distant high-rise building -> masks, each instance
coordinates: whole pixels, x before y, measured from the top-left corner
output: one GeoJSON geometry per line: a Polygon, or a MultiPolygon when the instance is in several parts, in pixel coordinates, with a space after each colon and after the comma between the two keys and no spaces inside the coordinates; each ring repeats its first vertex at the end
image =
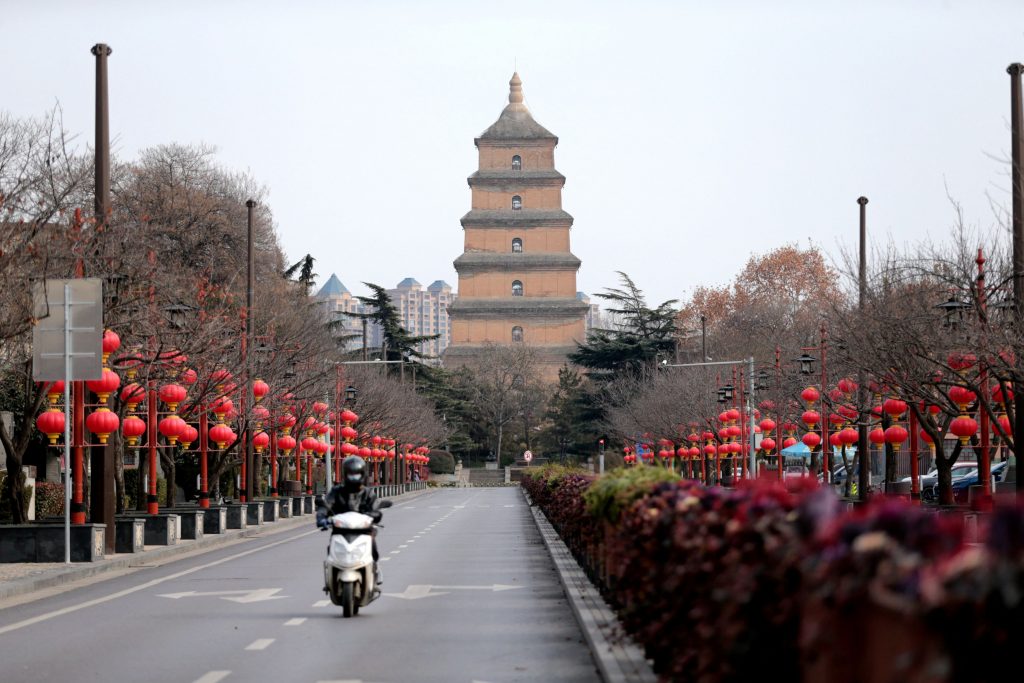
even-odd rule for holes
{"type": "MultiPolygon", "coordinates": [[[[439,335],[437,339],[423,342],[419,351],[427,357],[439,357],[448,345],[450,338],[450,327],[447,310],[448,306],[457,296],[449,284],[438,279],[425,289],[419,282],[412,278],[405,278],[394,288],[386,290],[399,314],[403,328],[412,336],[422,336],[439,335]]],[[[353,296],[336,275],[332,274],[326,283],[316,294],[316,298],[322,302],[328,315],[342,323],[336,334],[353,337],[345,344],[348,350],[362,349],[362,322],[343,313],[365,313],[372,310],[353,296]]],[[[378,324],[370,322],[367,328],[367,347],[379,349],[382,345],[382,332],[378,324]]]]}
{"type": "Polygon", "coordinates": [[[577,292],[576,296],[579,301],[587,305],[588,309],[585,318],[585,326],[586,330],[597,329],[603,328],[604,322],[601,313],[599,304],[591,302],[590,297],[583,292],[577,292]]]}
{"type": "Polygon", "coordinates": [[[425,289],[419,282],[412,278],[405,278],[393,289],[387,290],[395,307],[399,311],[404,329],[414,336],[439,335],[438,338],[421,344],[420,352],[436,360],[444,351],[450,342],[450,327],[448,315],[448,305],[457,298],[450,285],[442,280],[436,280],[425,289]]]}

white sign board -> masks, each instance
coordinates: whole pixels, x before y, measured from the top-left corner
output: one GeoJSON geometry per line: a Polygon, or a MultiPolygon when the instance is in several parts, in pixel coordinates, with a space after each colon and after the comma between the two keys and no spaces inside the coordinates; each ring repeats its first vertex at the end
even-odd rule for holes
{"type": "Polygon", "coordinates": [[[102,378],[102,343],[103,331],[102,280],[95,278],[80,278],[67,280],[50,279],[36,285],[33,293],[36,324],[33,330],[33,377],[34,381],[81,380],[93,380],[102,378]],[[70,356],[70,378],[66,377],[65,356],[70,356]],[[65,302],[65,291],[70,293],[69,301],[65,302]],[[66,338],[70,342],[66,349],[66,338]]]}
{"type": "Polygon", "coordinates": [[[530,462],[532,460],[533,456],[532,452],[528,450],[524,452],[523,457],[526,462],[530,462]]]}

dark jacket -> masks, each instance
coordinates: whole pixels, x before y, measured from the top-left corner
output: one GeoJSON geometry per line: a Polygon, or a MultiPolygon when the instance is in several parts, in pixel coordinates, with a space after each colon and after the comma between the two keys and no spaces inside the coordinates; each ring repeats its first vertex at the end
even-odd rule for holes
{"type": "Polygon", "coordinates": [[[366,514],[374,518],[374,521],[380,521],[381,513],[373,507],[377,497],[374,493],[364,487],[360,491],[351,492],[342,484],[336,484],[322,499],[318,499],[317,515],[317,523],[333,515],[352,511],[366,514]]]}

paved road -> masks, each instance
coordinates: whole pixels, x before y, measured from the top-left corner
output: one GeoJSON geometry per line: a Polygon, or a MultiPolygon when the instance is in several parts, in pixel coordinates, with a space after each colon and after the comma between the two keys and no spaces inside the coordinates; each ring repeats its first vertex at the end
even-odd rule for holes
{"type": "Polygon", "coordinates": [[[306,528],[253,540],[161,566],[137,569],[121,576],[24,604],[0,603],[0,679],[7,683],[28,681],[216,683],[220,681],[435,683],[538,681],[591,682],[599,677],[520,492],[512,488],[435,490],[386,510],[379,543],[383,559],[385,596],[348,620],[322,594],[322,560],[328,536],[306,528]]]}

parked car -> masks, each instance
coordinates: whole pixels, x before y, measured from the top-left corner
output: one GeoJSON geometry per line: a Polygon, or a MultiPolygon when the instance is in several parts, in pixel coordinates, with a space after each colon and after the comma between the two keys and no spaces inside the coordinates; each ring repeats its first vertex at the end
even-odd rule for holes
{"type": "MultiPolygon", "coordinates": [[[[977,468],[977,463],[973,462],[963,461],[954,464],[951,469],[952,478],[955,479],[968,474],[977,468]]],[[[920,488],[922,492],[938,483],[938,469],[933,466],[927,473],[920,476],[920,488]]],[[[902,478],[901,482],[906,483],[911,483],[911,477],[902,478]]]]}
{"type": "MultiPolygon", "coordinates": [[[[979,485],[979,474],[976,463],[972,463],[972,469],[961,476],[954,478],[951,485],[954,503],[964,504],[968,502],[969,491],[971,486],[979,485]]],[[[992,464],[990,471],[993,483],[1001,482],[1007,473],[1007,461],[992,464]]],[[[938,500],[938,488],[937,483],[926,490],[931,494],[925,497],[926,500],[938,500]]]]}

